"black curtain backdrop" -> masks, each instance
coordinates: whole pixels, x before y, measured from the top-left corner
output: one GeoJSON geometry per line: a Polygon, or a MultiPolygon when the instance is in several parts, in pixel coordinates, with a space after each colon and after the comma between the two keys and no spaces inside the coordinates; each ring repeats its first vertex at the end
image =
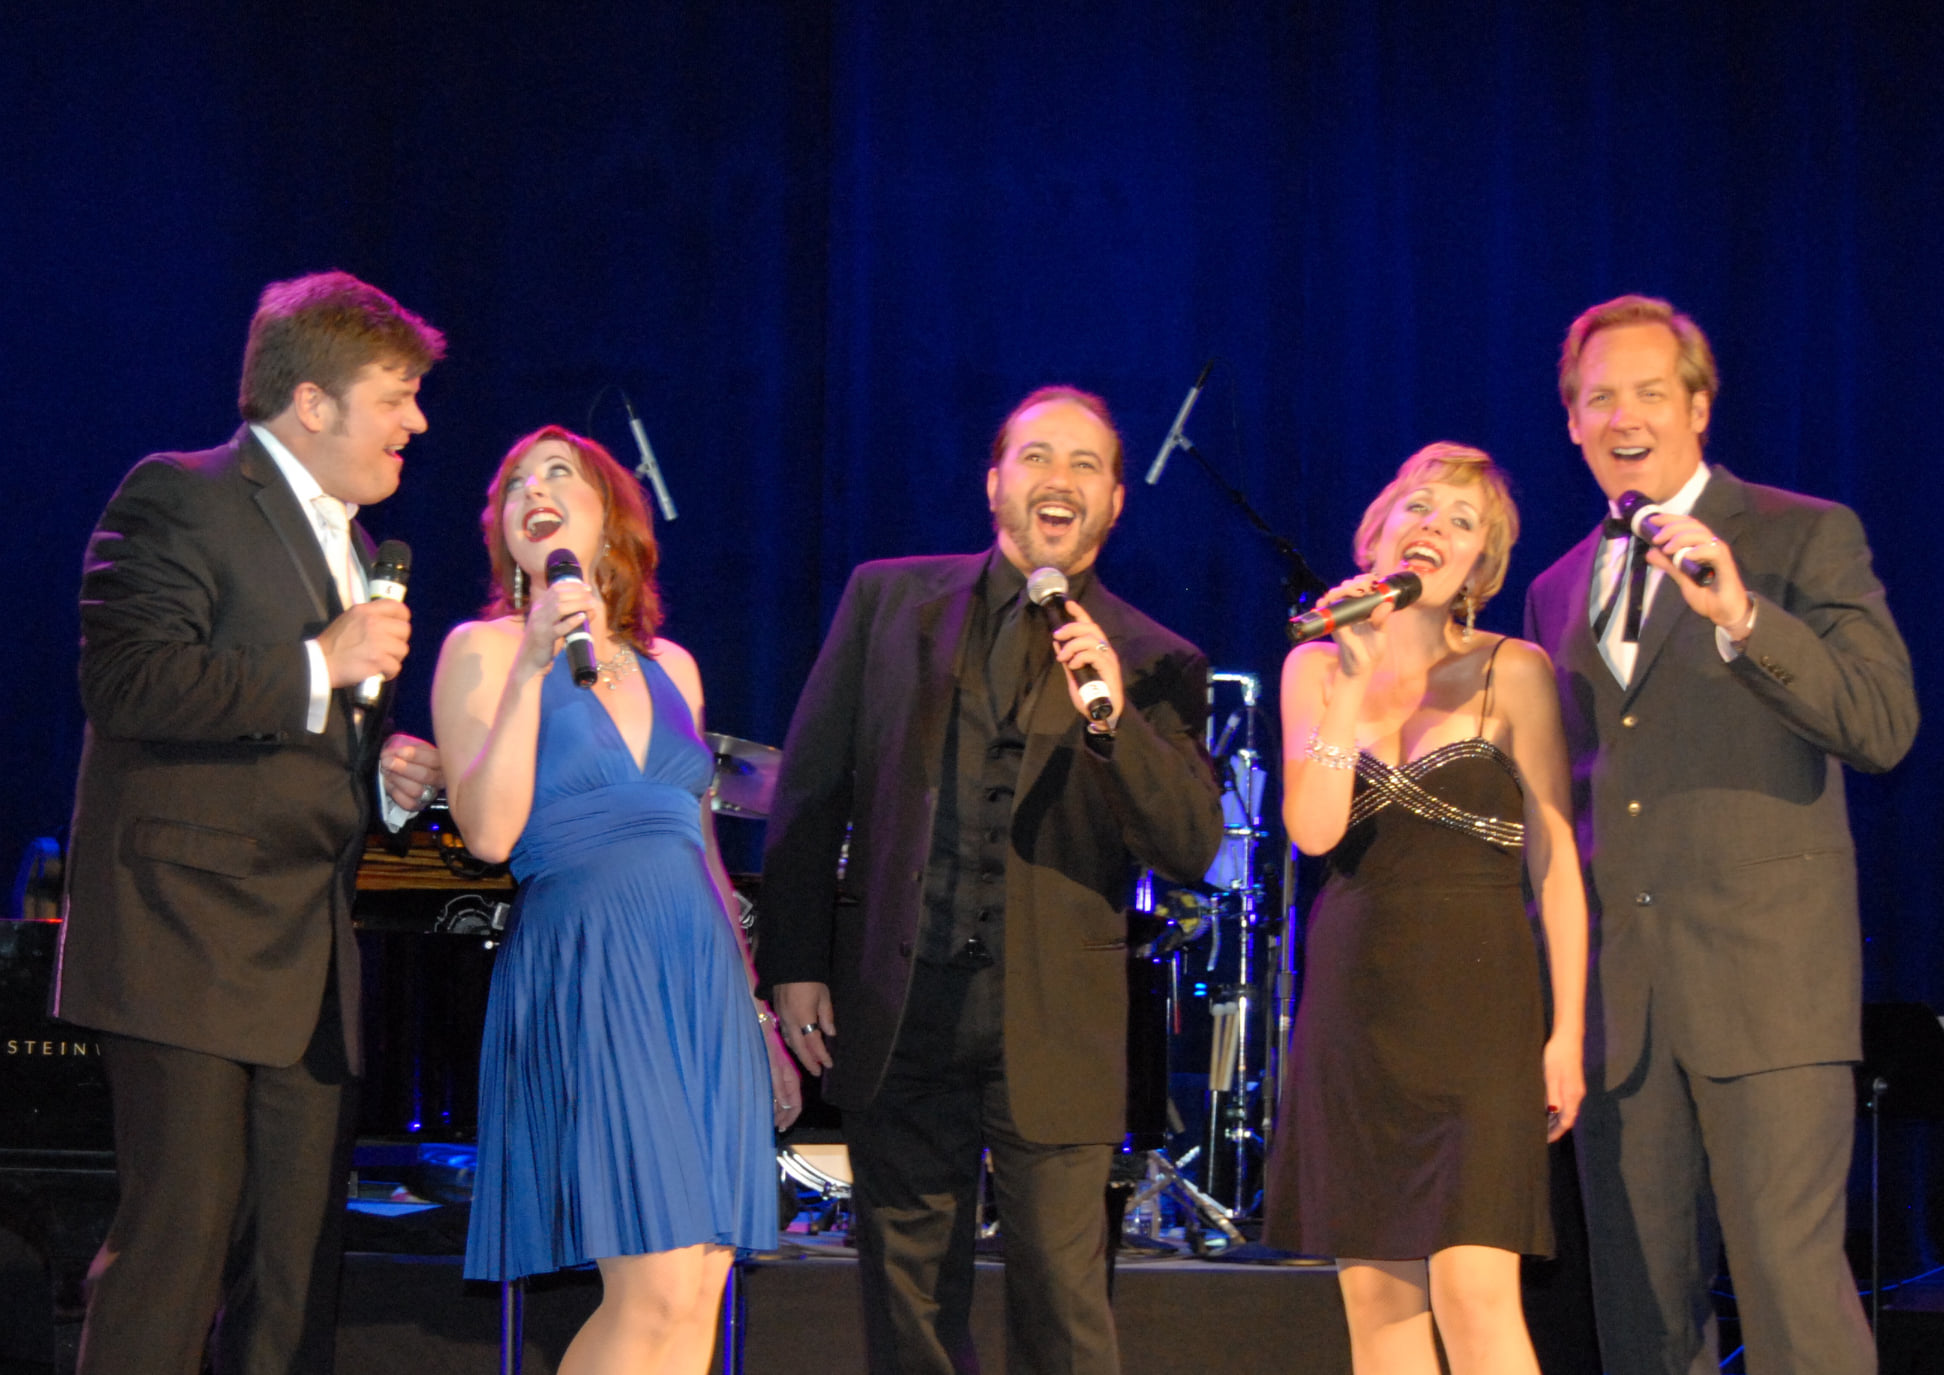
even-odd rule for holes
{"type": "MultiPolygon", "coordinates": [[[[366,521],[415,547],[415,637],[400,724],[428,735],[428,680],[442,633],[478,605],[486,568],[475,525],[486,477],[513,437],[549,421],[588,430],[634,461],[615,387],[633,396],[681,509],[662,529],[670,635],[697,653],[715,728],[777,744],[846,574],[864,558],[979,548],[990,537],[981,484],[987,439],[1010,404],[1036,384],[1068,380],[1109,397],[1128,440],[1129,503],[1102,566],[1116,590],[1206,647],[1217,666],[1277,678],[1282,649],[1278,560],[1183,455],[1154,489],[1138,481],[1202,361],[1220,359],[1189,433],[1327,577],[1345,574],[1355,519],[1404,454],[1439,437],[1482,444],[1517,475],[1526,530],[1488,626],[1516,631],[1524,586],[1601,514],[1598,493],[1566,436],[1552,371],[1564,326],[1585,305],[1629,289],[1669,296],[1709,329],[1724,371],[1710,454],[1745,477],[1848,502],[1862,514],[1929,702],[1944,670],[1927,578],[1944,537],[1926,436],[1937,424],[1943,20],[1935,3],[1204,3],[1080,0],[813,3],[120,5],[14,0],[0,17],[0,425],[15,447],[4,577],[15,590],[0,853],[65,826],[82,725],[73,679],[76,581],[87,531],[124,470],[146,451],[214,445],[231,433],[243,330],[263,282],[336,265],[378,283],[449,332],[452,353],[423,390],[431,431],[410,446],[403,489],[366,521]]],[[[1868,996],[1944,1003],[1937,729],[1895,773],[1854,780],[1852,803],[1865,901],[1868,996]]]]}

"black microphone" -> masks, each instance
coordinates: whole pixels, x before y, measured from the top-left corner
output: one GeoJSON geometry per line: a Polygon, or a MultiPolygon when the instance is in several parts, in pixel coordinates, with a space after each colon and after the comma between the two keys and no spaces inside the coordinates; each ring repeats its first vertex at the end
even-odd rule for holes
{"type": "Polygon", "coordinates": [[[1175,448],[1184,444],[1183,429],[1203,389],[1215,361],[1212,357],[1204,365],[1198,377],[1188,393],[1146,477],[1147,485],[1158,483],[1168,458],[1175,448]]]}
{"type": "MultiPolygon", "coordinates": [[[[591,687],[599,676],[592,640],[583,615],[582,621],[565,635],[565,646],[575,684],[580,687],[591,687]]],[[[546,580],[549,587],[563,581],[584,582],[581,567],[575,555],[567,549],[555,549],[548,554],[546,561],[546,580]]]]}
{"type": "MultiPolygon", "coordinates": [[[[1029,599],[1046,610],[1056,627],[1070,623],[1074,618],[1067,605],[1069,584],[1066,575],[1060,570],[1051,566],[1038,569],[1028,577],[1026,589],[1029,599]]],[[[1088,718],[1103,722],[1114,714],[1111,691],[1097,670],[1090,665],[1083,665],[1071,670],[1088,718]]]]}
{"type": "MultiPolygon", "coordinates": [[[[1662,507],[1649,501],[1643,494],[1630,490],[1617,497],[1616,506],[1620,517],[1635,535],[1650,542],[1655,540],[1663,527],[1666,513],[1662,507]]],[[[1673,561],[1683,574],[1701,586],[1710,586],[1716,578],[1716,570],[1711,563],[1684,552],[1673,561]]]]}
{"type": "MultiPolygon", "coordinates": [[[[369,600],[383,599],[403,602],[409,577],[412,557],[409,546],[402,540],[386,540],[378,548],[368,581],[369,600]]],[[[373,675],[358,685],[353,698],[361,707],[372,707],[378,702],[384,681],[382,675],[373,675]]]]}
{"type": "Polygon", "coordinates": [[[1422,594],[1421,578],[1413,572],[1399,571],[1380,580],[1379,590],[1339,600],[1291,618],[1288,624],[1288,635],[1292,644],[1299,645],[1332,633],[1337,628],[1366,620],[1381,606],[1390,605],[1397,609],[1412,605],[1422,594]]]}

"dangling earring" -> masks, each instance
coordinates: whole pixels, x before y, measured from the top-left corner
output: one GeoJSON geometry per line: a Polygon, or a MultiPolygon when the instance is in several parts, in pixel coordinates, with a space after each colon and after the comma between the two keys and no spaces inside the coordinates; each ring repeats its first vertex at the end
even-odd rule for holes
{"type": "Polygon", "coordinates": [[[511,603],[514,610],[519,611],[524,609],[527,597],[528,581],[524,569],[516,565],[512,574],[512,592],[511,603]]]}
{"type": "Polygon", "coordinates": [[[1458,599],[1462,604],[1462,617],[1461,640],[1467,644],[1472,640],[1475,626],[1475,606],[1468,588],[1461,588],[1458,599]]]}

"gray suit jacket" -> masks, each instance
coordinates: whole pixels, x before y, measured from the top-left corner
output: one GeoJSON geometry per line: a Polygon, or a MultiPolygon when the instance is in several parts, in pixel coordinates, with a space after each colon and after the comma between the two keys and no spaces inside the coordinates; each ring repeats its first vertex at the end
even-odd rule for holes
{"type": "Polygon", "coordinates": [[[1744,656],[1724,664],[1710,622],[1690,611],[1671,582],[1662,584],[1644,625],[1632,684],[1620,687],[1592,640],[1587,608],[1597,529],[1538,578],[1527,595],[1525,632],[1554,657],[1572,766],[1575,813],[1595,927],[1587,1054],[1592,1082],[1614,1088],[1637,1065],[1649,1024],[1690,1070],[1716,1077],[1859,1057],[1860,955],[1854,861],[1845,805],[1842,764],[1875,773],[1895,765],[1914,739],[1918,716],[1909,657],[1889,612],[1859,520],[1846,507],[1744,482],[1716,465],[1693,514],[1729,544],[1760,611],[1744,656]]]}
{"type": "MultiPolygon", "coordinates": [[[[202,453],[153,455],[132,469],[105,510],[89,545],[82,586],[80,684],[88,720],[71,832],[60,961],[52,996],[53,1014],[81,1025],[251,1063],[286,1066],[300,1059],[314,1029],[334,950],[349,1062],[358,1066],[359,976],[349,905],[372,804],[371,753],[355,735],[347,692],[336,692],[323,733],[305,731],[310,685],[305,647],[342,608],[309,521],[272,460],[245,427],[225,446],[202,453]]],[[[382,723],[383,701],[366,716],[371,733],[382,723]]]]}
{"type": "MultiPolygon", "coordinates": [[[[1123,666],[1129,706],[1110,747],[1091,745],[1061,681],[1051,677],[1031,701],[1006,870],[1005,951],[1005,1056],[1012,1114],[1023,1135],[1041,1142],[1119,1141],[1125,1132],[1126,940],[1124,909],[1140,866],[1181,882],[1200,881],[1220,844],[1222,826],[1217,787],[1202,743],[1208,665],[1200,652],[1106,591],[1097,578],[1081,602],[1108,635],[1123,666]]],[[[855,570],[793,717],[767,833],[758,961],[764,983],[812,981],[830,984],[838,1030],[825,1096],[843,1108],[863,1108],[877,1092],[904,1010],[923,905],[923,882],[965,616],[985,558],[983,554],[873,562],[855,570]],[[836,867],[847,823],[852,824],[847,872],[840,887],[836,867]]]]}

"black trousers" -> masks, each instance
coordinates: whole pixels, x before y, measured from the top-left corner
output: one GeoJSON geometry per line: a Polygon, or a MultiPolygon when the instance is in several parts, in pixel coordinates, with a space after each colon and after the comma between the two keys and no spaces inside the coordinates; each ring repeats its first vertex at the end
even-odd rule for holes
{"type": "Polygon", "coordinates": [[[317,1027],[304,1057],[294,1066],[273,1069],[116,1035],[101,1038],[112,1098],[120,1199],[109,1233],[90,1270],[78,1375],[199,1375],[213,1322],[218,1322],[212,1353],[218,1375],[332,1375],[346,1177],[356,1120],[356,1081],[348,1070],[335,986],[327,991],[317,1027]]]}
{"type": "Polygon", "coordinates": [[[1117,1341],[1108,1299],[1105,1194],[1113,1148],[1111,1144],[1044,1144],[1022,1139],[1011,1116],[1004,1070],[1002,971],[917,966],[898,1043],[872,1107],[844,1115],[853,1177],[854,1241],[859,1251],[869,1368],[876,1375],[962,1375],[979,1370],[970,1330],[981,1155],[989,1149],[1006,1261],[1007,1370],[1015,1375],[1112,1375],[1119,1370],[1117,1341]]]}

